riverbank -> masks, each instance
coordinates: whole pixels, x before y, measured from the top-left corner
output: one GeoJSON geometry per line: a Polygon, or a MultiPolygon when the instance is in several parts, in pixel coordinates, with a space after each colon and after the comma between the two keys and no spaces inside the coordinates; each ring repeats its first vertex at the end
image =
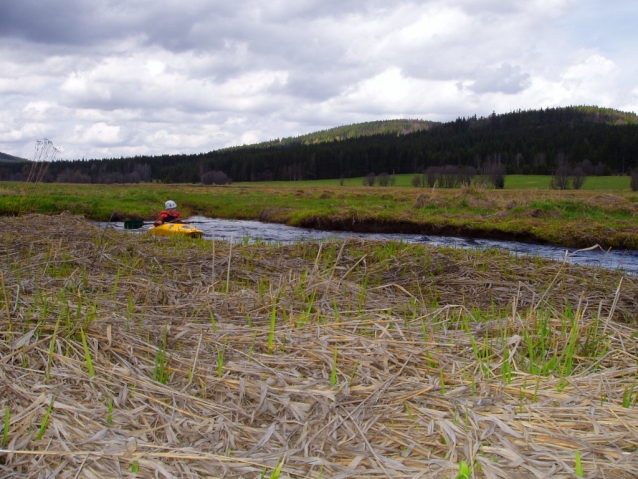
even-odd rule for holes
{"type": "Polygon", "coordinates": [[[452,235],[479,238],[514,240],[581,248],[598,244],[603,248],[638,249],[638,193],[623,191],[580,190],[576,191],[556,191],[544,189],[492,190],[481,188],[441,189],[358,187],[315,188],[295,186],[236,186],[210,187],[187,185],[86,185],[40,184],[33,186],[16,183],[4,183],[0,189],[0,214],[11,215],[33,212],[53,214],[68,211],[94,220],[155,219],[166,199],[172,199],[178,203],[183,216],[197,214],[213,218],[250,219],[331,230],[452,235]]]}
{"type": "Polygon", "coordinates": [[[456,477],[464,473],[479,478],[537,475],[557,477],[633,477],[637,468],[638,401],[635,333],[638,314],[638,282],[617,272],[511,255],[493,249],[485,252],[400,243],[353,240],[285,245],[237,244],[180,238],[161,238],[100,229],[80,217],[65,215],[0,219],[0,243],[8,261],[0,262],[3,289],[0,299],[0,419],[8,418],[0,450],[0,465],[18,478],[49,474],[112,477],[127,475],[269,476],[279,469],[282,477],[456,477]]]}

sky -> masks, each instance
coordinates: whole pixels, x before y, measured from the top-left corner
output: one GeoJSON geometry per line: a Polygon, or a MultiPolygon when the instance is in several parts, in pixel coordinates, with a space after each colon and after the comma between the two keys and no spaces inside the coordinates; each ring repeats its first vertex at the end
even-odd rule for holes
{"type": "Polygon", "coordinates": [[[288,137],[357,122],[402,118],[448,121],[458,117],[572,105],[594,105],[638,112],[638,35],[638,3],[634,0],[412,0],[233,0],[19,0],[0,0],[0,151],[33,160],[35,141],[48,137],[61,150],[59,158],[73,159],[205,152],[225,147],[288,137]]]}

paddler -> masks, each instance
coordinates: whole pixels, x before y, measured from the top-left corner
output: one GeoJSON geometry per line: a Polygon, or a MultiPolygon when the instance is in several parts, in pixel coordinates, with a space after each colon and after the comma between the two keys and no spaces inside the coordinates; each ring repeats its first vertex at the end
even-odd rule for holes
{"type": "Polygon", "coordinates": [[[160,213],[158,218],[154,221],[154,226],[159,226],[164,223],[189,223],[180,219],[180,214],[177,210],[177,205],[173,200],[169,200],[165,202],[165,206],[166,210],[160,213]]]}

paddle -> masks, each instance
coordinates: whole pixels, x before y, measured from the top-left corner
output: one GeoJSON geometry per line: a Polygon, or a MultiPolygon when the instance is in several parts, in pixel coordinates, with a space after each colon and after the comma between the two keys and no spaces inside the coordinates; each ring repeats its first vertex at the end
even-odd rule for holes
{"type": "Polygon", "coordinates": [[[145,222],[140,220],[127,220],[129,221],[124,221],[124,229],[138,229],[144,226],[145,222]]]}

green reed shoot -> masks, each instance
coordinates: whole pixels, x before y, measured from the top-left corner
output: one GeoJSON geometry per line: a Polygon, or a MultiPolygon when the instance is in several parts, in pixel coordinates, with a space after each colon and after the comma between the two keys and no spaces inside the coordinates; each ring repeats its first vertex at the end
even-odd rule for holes
{"type": "Polygon", "coordinates": [[[574,318],[572,321],[572,328],[570,333],[568,345],[561,355],[561,359],[563,359],[560,378],[559,379],[557,390],[560,392],[565,388],[568,382],[563,380],[571,375],[573,363],[573,358],[575,350],[575,346],[578,338],[578,318],[574,318]]]}
{"type": "Polygon", "coordinates": [[[472,476],[472,472],[466,461],[462,460],[459,466],[459,469],[458,474],[455,479],[470,479],[472,476]]]}
{"type": "Polygon", "coordinates": [[[504,353],[502,367],[502,373],[503,381],[507,384],[511,384],[512,376],[511,365],[509,364],[510,352],[508,348],[505,348],[504,353]]]}
{"type": "Polygon", "coordinates": [[[537,402],[537,396],[540,383],[540,374],[537,378],[535,386],[534,394],[532,400],[533,403],[537,402]]]}
{"type": "Polygon", "coordinates": [[[131,472],[133,473],[137,473],[139,470],[139,465],[138,461],[133,461],[132,465],[131,466],[131,472]]]}
{"type": "Polygon", "coordinates": [[[580,477],[584,477],[583,467],[582,466],[580,454],[578,450],[576,450],[575,453],[575,472],[576,476],[580,477]]]}
{"type": "Polygon", "coordinates": [[[115,297],[119,280],[121,271],[120,272],[120,267],[118,266],[115,279],[114,282],[112,294],[112,299],[115,299],[115,297]]]}
{"type": "Polygon", "coordinates": [[[334,349],[333,362],[331,374],[331,387],[333,387],[334,388],[337,384],[337,365],[338,349],[336,343],[334,349]]]}
{"type": "Polygon", "coordinates": [[[80,332],[84,350],[86,362],[90,377],[92,378],[95,376],[93,368],[91,356],[83,329],[80,329],[80,332]]]}
{"type": "Polygon", "coordinates": [[[209,304],[208,306],[211,323],[211,325],[213,332],[217,332],[217,328],[215,319],[214,314],[209,304]]]}
{"type": "Polygon", "coordinates": [[[55,325],[54,330],[52,337],[49,352],[49,356],[45,376],[45,382],[48,382],[50,378],[50,370],[53,358],[56,339],[59,326],[61,318],[59,317],[55,325]]]}
{"type": "Polygon", "coordinates": [[[130,330],[130,321],[134,312],[134,309],[133,294],[131,290],[129,293],[127,304],[127,314],[126,318],[127,322],[127,326],[128,326],[130,330]]]}
{"type": "Polygon", "coordinates": [[[165,385],[168,381],[170,372],[169,365],[172,356],[166,354],[167,336],[167,327],[165,327],[155,358],[154,369],[154,380],[155,380],[165,385]]]}
{"type": "Polygon", "coordinates": [[[408,402],[406,401],[405,405],[406,409],[406,412],[410,420],[414,420],[414,417],[409,406],[408,402]]]}
{"type": "Polygon", "coordinates": [[[218,377],[222,379],[223,373],[223,368],[225,353],[227,345],[227,344],[225,341],[221,349],[218,349],[217,367],[218,377]]]}
{"type": "Polygon", "coordinates": [[[282,457],[278,465],[274,470],[270,477],[270,479],[278,479],[279,476],[284,465],[285,456],[283,457],[282,457]]]}
{"type": "Polygon", "coordinates": [[[253,326],[252,320],[250,314],[247,314],[246,318],[248,326],[249,326],[252,330],[253,326]]]}
{"type": "Polygon", "coordinates": [[[622,406],[625,408],[629,408],[631,405],[635,386],[636,382],[636,377],[634,377],[634,380],[630,388],[626,386],[625,385],[623,395],[622,406]]]}
{"type": "Polygon", "coordinates": [[[349,388],[351,386],[355,376],[360,363],[361,362],[357,361],[350,376],[348,384],[349,388]]]}
{"type": "Polygon", "coordinates": [[[274,305],[272,311],[271,317],[270,328],[267,342],[267,346],[268,354],[272,354],[274,347],[274,336],[276,321],[276,305],[274,305]]]}
{"type": "Polygon", "coordinates": [[[113,403],[113,398],[111,397],[109,398],[108,409],[107,418],[107,422],[109,425],[112,424],[113,403]]]}
{"type": "Polygon", "coordinates": [[[43,421],[40,428],[38,433],[35,439],[35,441],[37,441],[42,438],[46,430],[51,411],[55,400],[55,395],[56,394],[52,395],[50,403],[43,419],[43,421]]]}
{"type": "Polygon", "coordinates": [[[333,306],[335,317],[335,322],[338,323],[340,322],[340,317],[336,301],[336,299],[337,298],[333,299],[333,306]]]}
{"type": "Polygon", "coordinates": [[[10,411],[8,407],[8,405],[5,411],[5,415],[3,433],[3,447],[6,447],[8,443],[8,439],[10,420],[10,411]]]}
{"type": "Polygon", "coordinates": [[[254,350],[254,346],[256,341],[257,333],[257,331],[255,331],[253,335],[253,339],[248,353],[248,358],[249,360],[252,358],[254,350]]]}

